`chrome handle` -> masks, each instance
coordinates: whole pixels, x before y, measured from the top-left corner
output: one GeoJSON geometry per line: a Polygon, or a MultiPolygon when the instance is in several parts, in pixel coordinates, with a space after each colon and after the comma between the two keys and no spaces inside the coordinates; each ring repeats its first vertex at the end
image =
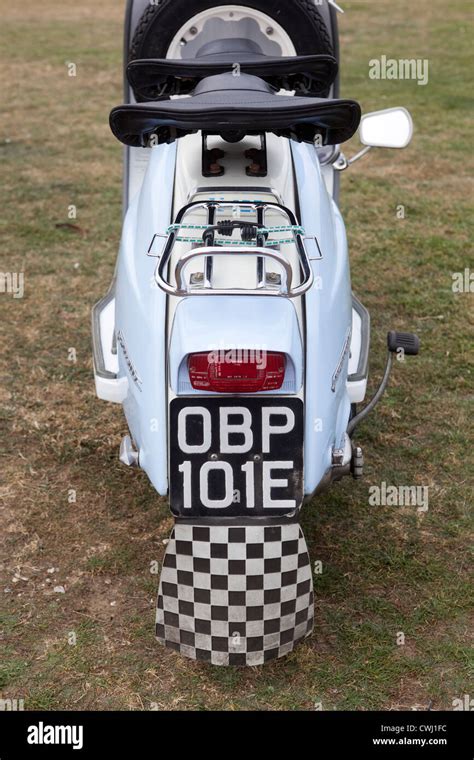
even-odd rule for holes
{"type": "Polygon", "coordinates": [[[203,247],[194,249],[181,256],[176,265],[175,270],[176,288],[169,284],[165,278],[165,271],[170,257],[162,256],[155,273],[155,278],[159,287],[169,295],[180,297],[191,295],[268,295],[293,298],[303,295],[312,285],[314,280],[313,272],[308,260],[306,262],[304,283],[292,289],[293,275],[292,265],[286,258],[279,253],[268,248],[254,247],[248,248],[227,246],[220,249],[213,247],[203,247]],[[266,290],[261,287],[257,289],[234,288],[230,289],[217,289],[201,288],[192,291],[184,287],[184,270],[192,260],[198,257],[225,256],[234,256],[236,255],[264,257],[276,261],[283,269],[285,273],[285,290],[266,290]]]}

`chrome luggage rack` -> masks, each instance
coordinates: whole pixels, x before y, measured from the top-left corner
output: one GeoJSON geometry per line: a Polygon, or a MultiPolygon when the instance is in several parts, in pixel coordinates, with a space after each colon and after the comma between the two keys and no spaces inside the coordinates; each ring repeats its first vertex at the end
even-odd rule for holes
{"type": "Polygon", "coordinates": [[[209,200],[190,203],[181,209],[174,224],[170,225],[165,233],[153,235],[147,254],[160,259],[154,274],[157,285],[167,294],[176,297],[207,295],[266,295],[293,298],[301,296],[310,289],[314,281],[310,258],[322,258],[316,238],[305,238],[304,229],[300,226],[291,210],[279,204],[262,201],[225,201],[209,200]],[[257,256],[256,288],[216,288],[212,285],[214,256],[257,256]],[[293,287],[294,273],[292,263],[277,249],[284,244],[292,244],[296,246],[302,279],[299,285],[293,287]],[[174,274],[176,285],[170,283],[168,277],[169,266],[175,244],[185,242],[193,246],[190,250],[180,255],[176,262],[174,274]],[[275,210],[288,218],[288,224],[271,227],[264,225],[267,210],[275,210]],[[186,218],[198,208],[207,209],[208,224],[186,224],[186,218]],[[194,272],[187,283],[184,273],[187,266],[197,257],[204,257],[204,272],[194,272]],[[267,273],[266,264],[268,260],[277,262],[283,270],[284,277],[274,272],[267,273]],[[217,221],[217,211],[227,208],[233,210],[232,219],[217,221]],[[235,230],[241,232],[241,240],[229,243],[217,235],[232,237],[235,230]],[[304,240],[311,240],[318,255],[309,257],[304,240]],[[253,211],[257,221],[242,221],[242,217],[253,211]],[[157,238],[164,241],[160,252],[153,252],[157,238]],[[271,234],[290,233],[287,237],[280,239],[271,239],[271,234]],[[192,230],[202,237],[187,237],[192,230]]]}

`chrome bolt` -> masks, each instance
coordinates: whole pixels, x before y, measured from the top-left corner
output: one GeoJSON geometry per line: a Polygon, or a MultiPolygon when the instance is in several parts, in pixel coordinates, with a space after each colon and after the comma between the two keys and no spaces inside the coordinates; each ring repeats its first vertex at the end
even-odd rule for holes
{"type": "Polygon", "coordinates": [[[261,461],[261,456],[257,454],[253,456],[253,458],[255,462],[257,462],[261,461]]]}
{"type": "Polygon", "coordinates": [[[195,35],[199,32],[198,31],[197,27],[194,26],[190,28],[190,34],[195,35]]]}
{"type": "Polygon", "coordinates": [[[272,27],[267,27],[266,31],[267,35],[272,35],[274,31],[272,27]]]}
{"type": "Polygon", "coordinates": [[[218,459],[218,455],[216,454],[211,454],[210,459],[213,461],[217,461],[218,459]]]}

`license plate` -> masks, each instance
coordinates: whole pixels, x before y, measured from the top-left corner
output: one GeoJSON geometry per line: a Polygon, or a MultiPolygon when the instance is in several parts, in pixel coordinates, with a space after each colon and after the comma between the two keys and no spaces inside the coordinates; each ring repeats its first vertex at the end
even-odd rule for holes
{"type": "Polygon", "coordinates": [[[302,400],[273,397],[263,399],[193,398],[175,399],[170,403],[170,500],[172,512],[180,517],[238,516],[243,517],[285,515],[300,507],[303,500],[303,406],[302,400]]]}

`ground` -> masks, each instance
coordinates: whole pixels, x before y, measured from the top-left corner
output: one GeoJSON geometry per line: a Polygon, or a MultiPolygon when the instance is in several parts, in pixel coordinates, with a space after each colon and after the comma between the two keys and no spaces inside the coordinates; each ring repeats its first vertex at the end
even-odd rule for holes
{"type": "MultiPolygon", "coordinates": [[[[255,669],[221,669],[188,661],[154,642],[153,625],[158,576],[149,571],[161,560],[172,523],[166,501],[157,497],[144,474],[119,465],[118,446],[126,427],[120,408],[100,402],[94,396],[90,339],[90,306],[105,293],[113,272],[121,225],[121,148],[108,129],[108,111],[121,100],[122,2],[113,1],[25,0],[2,8],[2,75],[3,117],[0,127],[2,271],[24,273],[24,298],[0,292],[2,385],[1,526],[3,537],[1,592],[2,624],[1,697],[24,699],[25,709],[295,710],[452,709],[453,700],[473,693],[469,673],[472,621],[468,549],[473,483],[473,293],[453,293],[453,274],[468,269],[472,187],[469,182],[471,143],[469,81],[472,45],[468,0],[342,2],[347,14],[341,18],[342,95],[358,99],[366,111],[404,104],[413,114],[416,128],[413,144],[404,152],[375,151],[343,175],[341,203],[348,229],[355,289],[371,312],[373,327],[372,389],[383,371],[385,333],[392,328],[418,332],[424,345],[420,358],[397,365],[387,397],[357,435],[366,457],[366,479],[342,482],[304,508],[303,525],[313,559],[322,561],[323,574],[315,574],[316,624],[313,636],[286,659],[255,669]],[[428,59],[430,82],[369,80],[369,60],[381,57],[428,59]],[[429,511],[419,513],[416,507],[370,506],[369,487],[382,484],[429,486],[429,511]],[[77,219],[70,219],[70,206],[77,206],[77,219]]],[[[344,149],[349,156],[359,148],[356,139],[344,149]]]]}

